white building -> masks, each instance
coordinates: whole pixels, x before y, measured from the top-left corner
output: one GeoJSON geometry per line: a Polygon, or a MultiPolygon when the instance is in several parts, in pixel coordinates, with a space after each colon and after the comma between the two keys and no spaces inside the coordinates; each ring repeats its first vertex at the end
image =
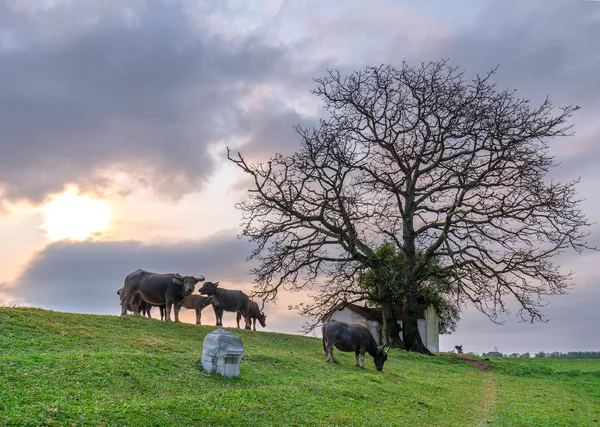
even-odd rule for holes
{"type": "MultiPolygon", "coordinates": [[[[333,310],[328,315],[324,316],[323,320],[329,319],[336,320],[352,324],[359,324],[368,327],[379,346],[382,340],[382,317],[380,308],[371,308],[354,304],[347,304],[341,303],[333,310]]],[[[428,349],[433,353],[439,352],[439,318],[433,305],[423,304],[419,304],[417,308],[418,328],[423,342],[428,349]]],[[[402,328],[403,311],[403,307],[395,307],[394,310],[399,324],[402,328]]]]}

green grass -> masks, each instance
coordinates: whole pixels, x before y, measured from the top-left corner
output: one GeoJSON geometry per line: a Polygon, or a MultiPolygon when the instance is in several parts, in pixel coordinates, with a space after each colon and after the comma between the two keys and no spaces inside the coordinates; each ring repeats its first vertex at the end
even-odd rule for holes
{"type": "Polygon", "coordinates": [[[36,309],[0,308],[0,425],[31,426],[47,425],[66,426],[185,426],[189,425],[228,426],[246,425],[261,426],[472,426],[600,426],[600,361],[582,360],[492,359],[493,371],[481,372],[466,362],[447,357],[430,357],[392,350],[382,372],[377,372],[369,355],[365,359],[366,371],[355,367],[353,353],[337,353],[340,365],[325,363],[320,339],[282,334],[232,329],[243,341],[246,350],[239,378],[227,378],[204,372],[199,362],[204,337],[215,327],[167,323],[142,318],[69,314],[36,309]]]}

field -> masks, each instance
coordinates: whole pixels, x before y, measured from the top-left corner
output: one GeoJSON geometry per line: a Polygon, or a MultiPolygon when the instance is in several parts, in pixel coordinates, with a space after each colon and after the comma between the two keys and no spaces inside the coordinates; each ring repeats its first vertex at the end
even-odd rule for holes
{"type": "Polygon", "coordinates": [[[167,323],[142,318],[69,314],[36,309],[0,308],[0,426],[189,426],[194,425],[227,426],[247,425],[260,426],[600,426],[600,360],[528,359],[491,359],[488,370],[453,356],[428,357],[392,349],[382,372],[377,372],[369,355],[365,359],[366,371],[355,367],[353,354],[336,352],[340,365],[325,363],[320,339],[259,331],[231,330],[241,337],[246,350],[239,378],[226,378],[204,372],[199,362],[204,337],[216,327],[167,323]]]}

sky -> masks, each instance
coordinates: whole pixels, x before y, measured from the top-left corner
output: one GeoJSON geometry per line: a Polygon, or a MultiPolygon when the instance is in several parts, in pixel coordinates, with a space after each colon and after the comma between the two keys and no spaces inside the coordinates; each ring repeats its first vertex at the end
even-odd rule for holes
{"type": "MultiPolygon", "coordinates": [[[[494,80],[500,88],[516,88],[534,104],[549,96],[556,105],[581,105],[571,120],[576,136],[551,142],[552,152],[562,164],[549,177],[559,180],[582,179],[577,189],[586,215],[593,222],[600,220],[600,203],[596,196],[600,178],[600,122],[596,119],[600,104],[600,2],[577,0],[467,0],[459,1],[347,0],[342,3],[331,0],[194,1],[140,0],[0,0],[0,305],[31,306],[60,311],[118,315],[120,308],[117,292],[127,274],[137,269],[204,276],[226,288],[252,291],[252,278],[246,258],[254,246],[239,238],[241,215],[234,205],[246,197],[247,186],[239,170],[226,159],[226,147],[239,150],[252,161],[265,161],[277,152],[288,155],[300,146],[293,125],[310,126],[325,114],[323,106],[311,92],[314,78],[323,77],[329,67],[351,72],[368,65],[409,63],[418,67],[424,61],[447,59],[468,75],[482,74],[499,65],[494,80]]],[[[456,333],[440,336],[440,349],[446,351],[461,343],[465,352],[481,352],[600,351],[598,252],[561,255],[562,272],[573,271],[575,284],[568,294],[551,298],[544,312],[549,322],[525,325],[510,315],[500,327],[472,308],[465,308],[456,333]]],[[[275,304],[267,304],[267,331],[298,333],[305,320],[287,306],[308,299],[306,293],[284,293],[275,304]]],[[[203,324],[215,324],[211,308],[203,311],[203,324]]],[[[600,227],[594,225],[590,242],[600,243],[600,227]]],[[[235,325],[235,313],[224,314],[224,326],[235,325]]],[[[193,323],[194,313],[184,310],[182,320],[193,323]]]]}

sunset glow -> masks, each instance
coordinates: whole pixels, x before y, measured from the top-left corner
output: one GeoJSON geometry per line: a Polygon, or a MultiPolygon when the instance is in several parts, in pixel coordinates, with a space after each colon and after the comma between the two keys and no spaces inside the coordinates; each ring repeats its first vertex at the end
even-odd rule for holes
{"type": "Polygon", "coordinates": [[[111,215],[111,211],[108,202],[101,200],[93,199],[87,196],[78,195],[76,190],[71,189],[57,196],[41,210],[46,218],[42,227],[47,233],[47,238],[53,241],[66,239],[75,240],[85,240],[97,233],[101,233],[107,231],[110,223],[111,215]]]}

